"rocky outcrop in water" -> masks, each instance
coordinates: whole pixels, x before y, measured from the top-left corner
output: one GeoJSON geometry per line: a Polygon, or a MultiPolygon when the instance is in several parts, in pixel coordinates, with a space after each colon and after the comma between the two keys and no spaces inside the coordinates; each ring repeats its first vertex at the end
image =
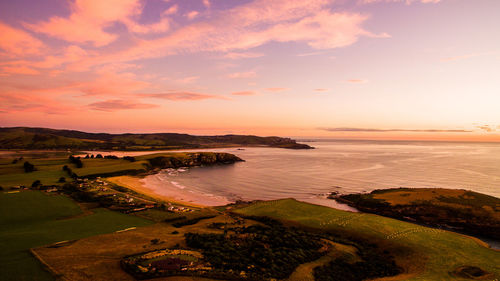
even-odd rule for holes
{"type": "Polygon", "coordinates": [[[227,164],[232,164],[236,162],[245,161],[240,158],[232,154],[226,153],[204,152],[198,153],[186,153],[183,157],[175,156],[160,156],[152,158],[148,160],[152,168],[158,168],[162,169],[171,168],[188,167],[208,165],[227,164]]]}

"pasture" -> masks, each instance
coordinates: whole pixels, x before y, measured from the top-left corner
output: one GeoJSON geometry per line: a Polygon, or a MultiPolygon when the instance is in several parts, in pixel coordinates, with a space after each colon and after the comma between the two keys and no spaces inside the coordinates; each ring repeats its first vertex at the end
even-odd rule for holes
{"type": "Polygon", "coordinates": [[[36,180],[40,180],[43,185],[59,185],[58,181],[60,177],[65,177],[69,182],[70,178],[67,172],[63,171],[63,166],[66,165],[75,173],[82,178],[90,175],[99,174],[118,173],[122,171],[139,170],[146,171],[144,166],[147,162],[146,160],[133,162],[121,159],[82,159],[83,164],[83,168],[77,168],[69,162],[67,158],[49,158],[45,159],[31,158],[26,158],[14,164],[12,163],[13,159],[4,159],[0,160],[0,185],[4,188],[21,185],[29,187],[36,180]],[[36,170],[28,173],[25,172],[23,166],[24,161],[27,161],[34,165],[36,170]]]}
{"type": "Polygon", "coordinates": [[[273,201],[261,202],[235,210],[236,213],[248,216],[267,216],[275,219],[293,222],[308,227],[345,233],[349,233],[354,236],[358,235],[379,243],[410,249],[412,253],[406,252],[396,253],[395,257],[398,264],[405,269],[405,273],[398,277],[383,279],[387,280],[460,280],[449,273],[462,266],[477,266],[496,276],[484,280],[493,280],[500,277],[500,252],[487,248],[484,244],[477,240],[451,232],[434,229],[371,214],[353,213],[300,202],[290,199],[273,201]]]}
{"type": "Polygon", "coordinates": [[[0,192],[0,280],[4,281],[15,280],[53,280],[53,278],[29,252],[30,248],[67,240],[73,240],[100,234],[108,233],[132,227],[137,227],[152,224],[149,220],[114,212],[104,209],[92,209],[91,214],[82,214],[81,208],[69,198],[59,195],[50,195],[37,191],[23,191],[16,193],[0,192]]]}

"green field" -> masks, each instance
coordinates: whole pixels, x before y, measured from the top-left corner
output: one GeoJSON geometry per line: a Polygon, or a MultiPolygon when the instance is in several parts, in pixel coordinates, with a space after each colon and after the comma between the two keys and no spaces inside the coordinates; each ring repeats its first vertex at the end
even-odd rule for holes
{"type": "Polygon", "coordinates": [[[60,185],[58,181],[60,177],[65,177],[68,182],[71,179],[67,172],[63,171],[63,166],[66,165],[75,173],[82,178],[93,176],[113,176],[127,174],[134,174],[147,171],[147,165],[150,164],[148,160],[156,157],[165,157],[174,158],[180,161],[189,161],[190,154],[186,153],[154,153],[135,157],[136,161],[134,162],[122,159],[110,159],[100,158],[84,159],[82,156],[83,168],[77,168],[74,164],[70,163],[67,156],[63,157],[39,158],[41,157],[26,157],[14,164],[11,162],[18,157],[10,156],[3,156],[0,160],[0,187],[7,188],[20,185],[30,187],[34,181],[40,180],[43,185],[60,185]],[[35,166],[35,171],[27,173],[24,170],[23,165],[26,160],[35,166]]]}
{"type": "Polygon", "coordinates": [[[82,159],[83,164],[83,168],[77,168],[69,162],[67,158],[37,159],[32,159],[26,158],[16,164],[12,164],[13,159],[1,159],[0,164],[0,185],[4,188],[19,185],[30,186],[36,180],[40,180],[45,185],[53,185],[58,184],[59,177],[64,177],[68,180],[70,179],[69,175],[61,169],[64,165],[68,165],[78,176],[83,177],[90,175],[96,174],[113,173],[128,170],[144,170],[145,160],[133,162],[121,159],[82,159]],[[26,174],[23,167],[24,160],[33,164],[37,170],[26,174]]]}
{"type": "Polygon", "coordinates": [[[0,192],[0,280],[4,281],[13,280],[53,280],[52,276],[47,272],[43,270],[42,266],[29,252],[30,248],[67,240],[72,240],[139,226],[151,224],[152,222],[135,216],[131,216],[103,209],[93,209],[92,214],[82,215],[82,210],[69,198],[59,195],[50,195],[37,191],[23,191],[18,193],[8,193],[0,192]]]}
{"type": "MultiPolygon", "coordinates": [[[[376,215],[360,213],[353,213],[300,202],[292,199],[284,199],[275,201],[261,202],[236,210],[240,214],[250,216],[268,216],[272,218],[300,223],[304,226],[349,233],[359,233],[368,238],[412,249],[414,255],[405,258],[407,263],[421,264],[425,267],[421,271],[417,270],[405,280],[463,280],[453,277],[448,273],[460,266],[476,266],[494,274],[496,278],[482,279],[483,280],[495,280],[500,277],[500,252],[489,249],[481,245],[476,241],[467,237],[450,232],[433,229],[376,215]]],[[[404,255],[399,259],[405,259],[404,255]]]]}

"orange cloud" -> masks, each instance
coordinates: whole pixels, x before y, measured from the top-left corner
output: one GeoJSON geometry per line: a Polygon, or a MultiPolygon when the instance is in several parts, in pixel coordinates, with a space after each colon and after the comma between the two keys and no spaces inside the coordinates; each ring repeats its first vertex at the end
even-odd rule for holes
{"type": "Polygon", "coordinates": [[[135,79],[135,75],[130,73],[122,73],[118,74],[114,73],[103,73],[95,79],[87,82],[82,82],[75,86],[77,88],[83,93],[87,96],[115,96],[126,95],[130,93],[136,92],[144,89],[151,84],[147,82],[135,79]]]}
{"type": "Polygon", "coordinates": [[[242,72],[232,73],[228,75],[228,78],[236,79],[239,78],[252,78],[257,76],[256,72],[252,71],[247,71],[249,72],[242,72]]]}
{"type": "Polygon", "coordinates": [[[232,95],[243,96],[247,96],[254,95],[257,93],[253,91],[239,91],[241,92],[235,92],[231,93],[232,95]]]}
{"type": "Polygon", "coordinates": [[[0,73],[4,75],[16,74],[27,75],[36,75],[40,73],[40,72],[32,68],[30,68],[26,66],[3,66],[0,73]]]}
{"type": "Polygon", "coordinates": [[[105,30],[105,28],[116,22],[121,22],[125,24],[131,32],[139,33],[164,32],[168,30],[169,26],[169,20],[163,17],[160,22],[147,25],[138,24],[133,18],[141,14],[143,6],[140,0],[109,0],[105,1],[97,0],[76,0],[70,4],[71,14],[68,18],[55,16],[46,21],[39,22],[35,24],[26,23],[25,26],[34,31],[67,41],[78,43],[91,43],[95,46],[105,46],[116,40],[118,36],[105,30]]]}
{"type": "Polygon", "coordinates": [[[318,88],[314,89],[314,91],[319,92],[324,92],[329,91],[329,89],[323,88],[318,88]]]}
{"type": "Polygon", "coordinates": [[[191,20],[198,16],[199,14],[199,12],[197,11],[192,11],[188,13],[187,12],[186,17],[191,20]]]}
{"type": "Polygon", "coordinates": [[[120,110],[139,109],[148,109],[152,108],[159,107],[158,105],[141,103],[137,101],[129,100],[120,100],[116,99],[114,100],[109,100],[98,102],[92,103],[88,105],[91,109],[103,111],[108,111],[108,112],[120,110]]]}
{"type": "Polygon", "coordinates": [[[44,46],[42,42],[23,30],[14,28],[4,23],[0,22],[0,51],[1,49],[0,55],[10,57],[15,57],[31,55],[36,55],[40,54],[43,47],[44,46]]]}
{"type": "Polygon", "coordinates": [[[209,51],[216,52],[228,52],[248,49],[260,46],[273,41],[278,42],[303,42],[316,49],[329,49],[343,47],[353,44],[362,36],[375,37],[387,37],[387,34],[374,34],[363,29],[362,25],[369,17],[363,14],[348,12],[340,13],[332,12],[328,6],[332,2],[328,0],[295,1],[285,0],[279,0],[273,1],[257,0],[252,2],[226,10],[216,12],[208,19],[184,26],[162,37],[149,40],[137,40],[134,46],[128,49],[110,54],[91,56],[77,63],[82,67],[109,63],[123,62],[148,58],[163,57],[180,53],[209,51]]]}
{"type": "Polygon", "coordinates": [[[48,114],[65,114],[74,111],[76,105],[72,104],[64,103],[46,96],[40,95],[35,92],[30,92],[4,91],[0,93],[0,110],[8,113],[19,112],[40,112],[48,114]]]}
{"type": "Polygon", "coordinates": [[[215,99],[225,99],[221,97],[214,95],[201,93],[189,92],[182,92],[184,91],[179,92],[171,91],[173,92],[166,93],[144,94],[138,94],[137,96],[145,98],[149,98],[162,99],[176,101],[185,101],[189,100],[192,101],[196,100],[215,99]]]}

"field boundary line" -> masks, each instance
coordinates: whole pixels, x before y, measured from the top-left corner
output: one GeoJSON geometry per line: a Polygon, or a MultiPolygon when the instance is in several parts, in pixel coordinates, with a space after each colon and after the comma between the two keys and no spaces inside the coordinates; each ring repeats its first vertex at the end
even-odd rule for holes
{"type": "Polygon", "coordinates": [[[33,248],[30,248],[29,250],[32,255],[42,264],[49,273],[53,275],[53,276],[56,280],[69,281],[73,281],[60,273],[54,268],[42,259],[40,255],[39,256],[33,248]]]}

